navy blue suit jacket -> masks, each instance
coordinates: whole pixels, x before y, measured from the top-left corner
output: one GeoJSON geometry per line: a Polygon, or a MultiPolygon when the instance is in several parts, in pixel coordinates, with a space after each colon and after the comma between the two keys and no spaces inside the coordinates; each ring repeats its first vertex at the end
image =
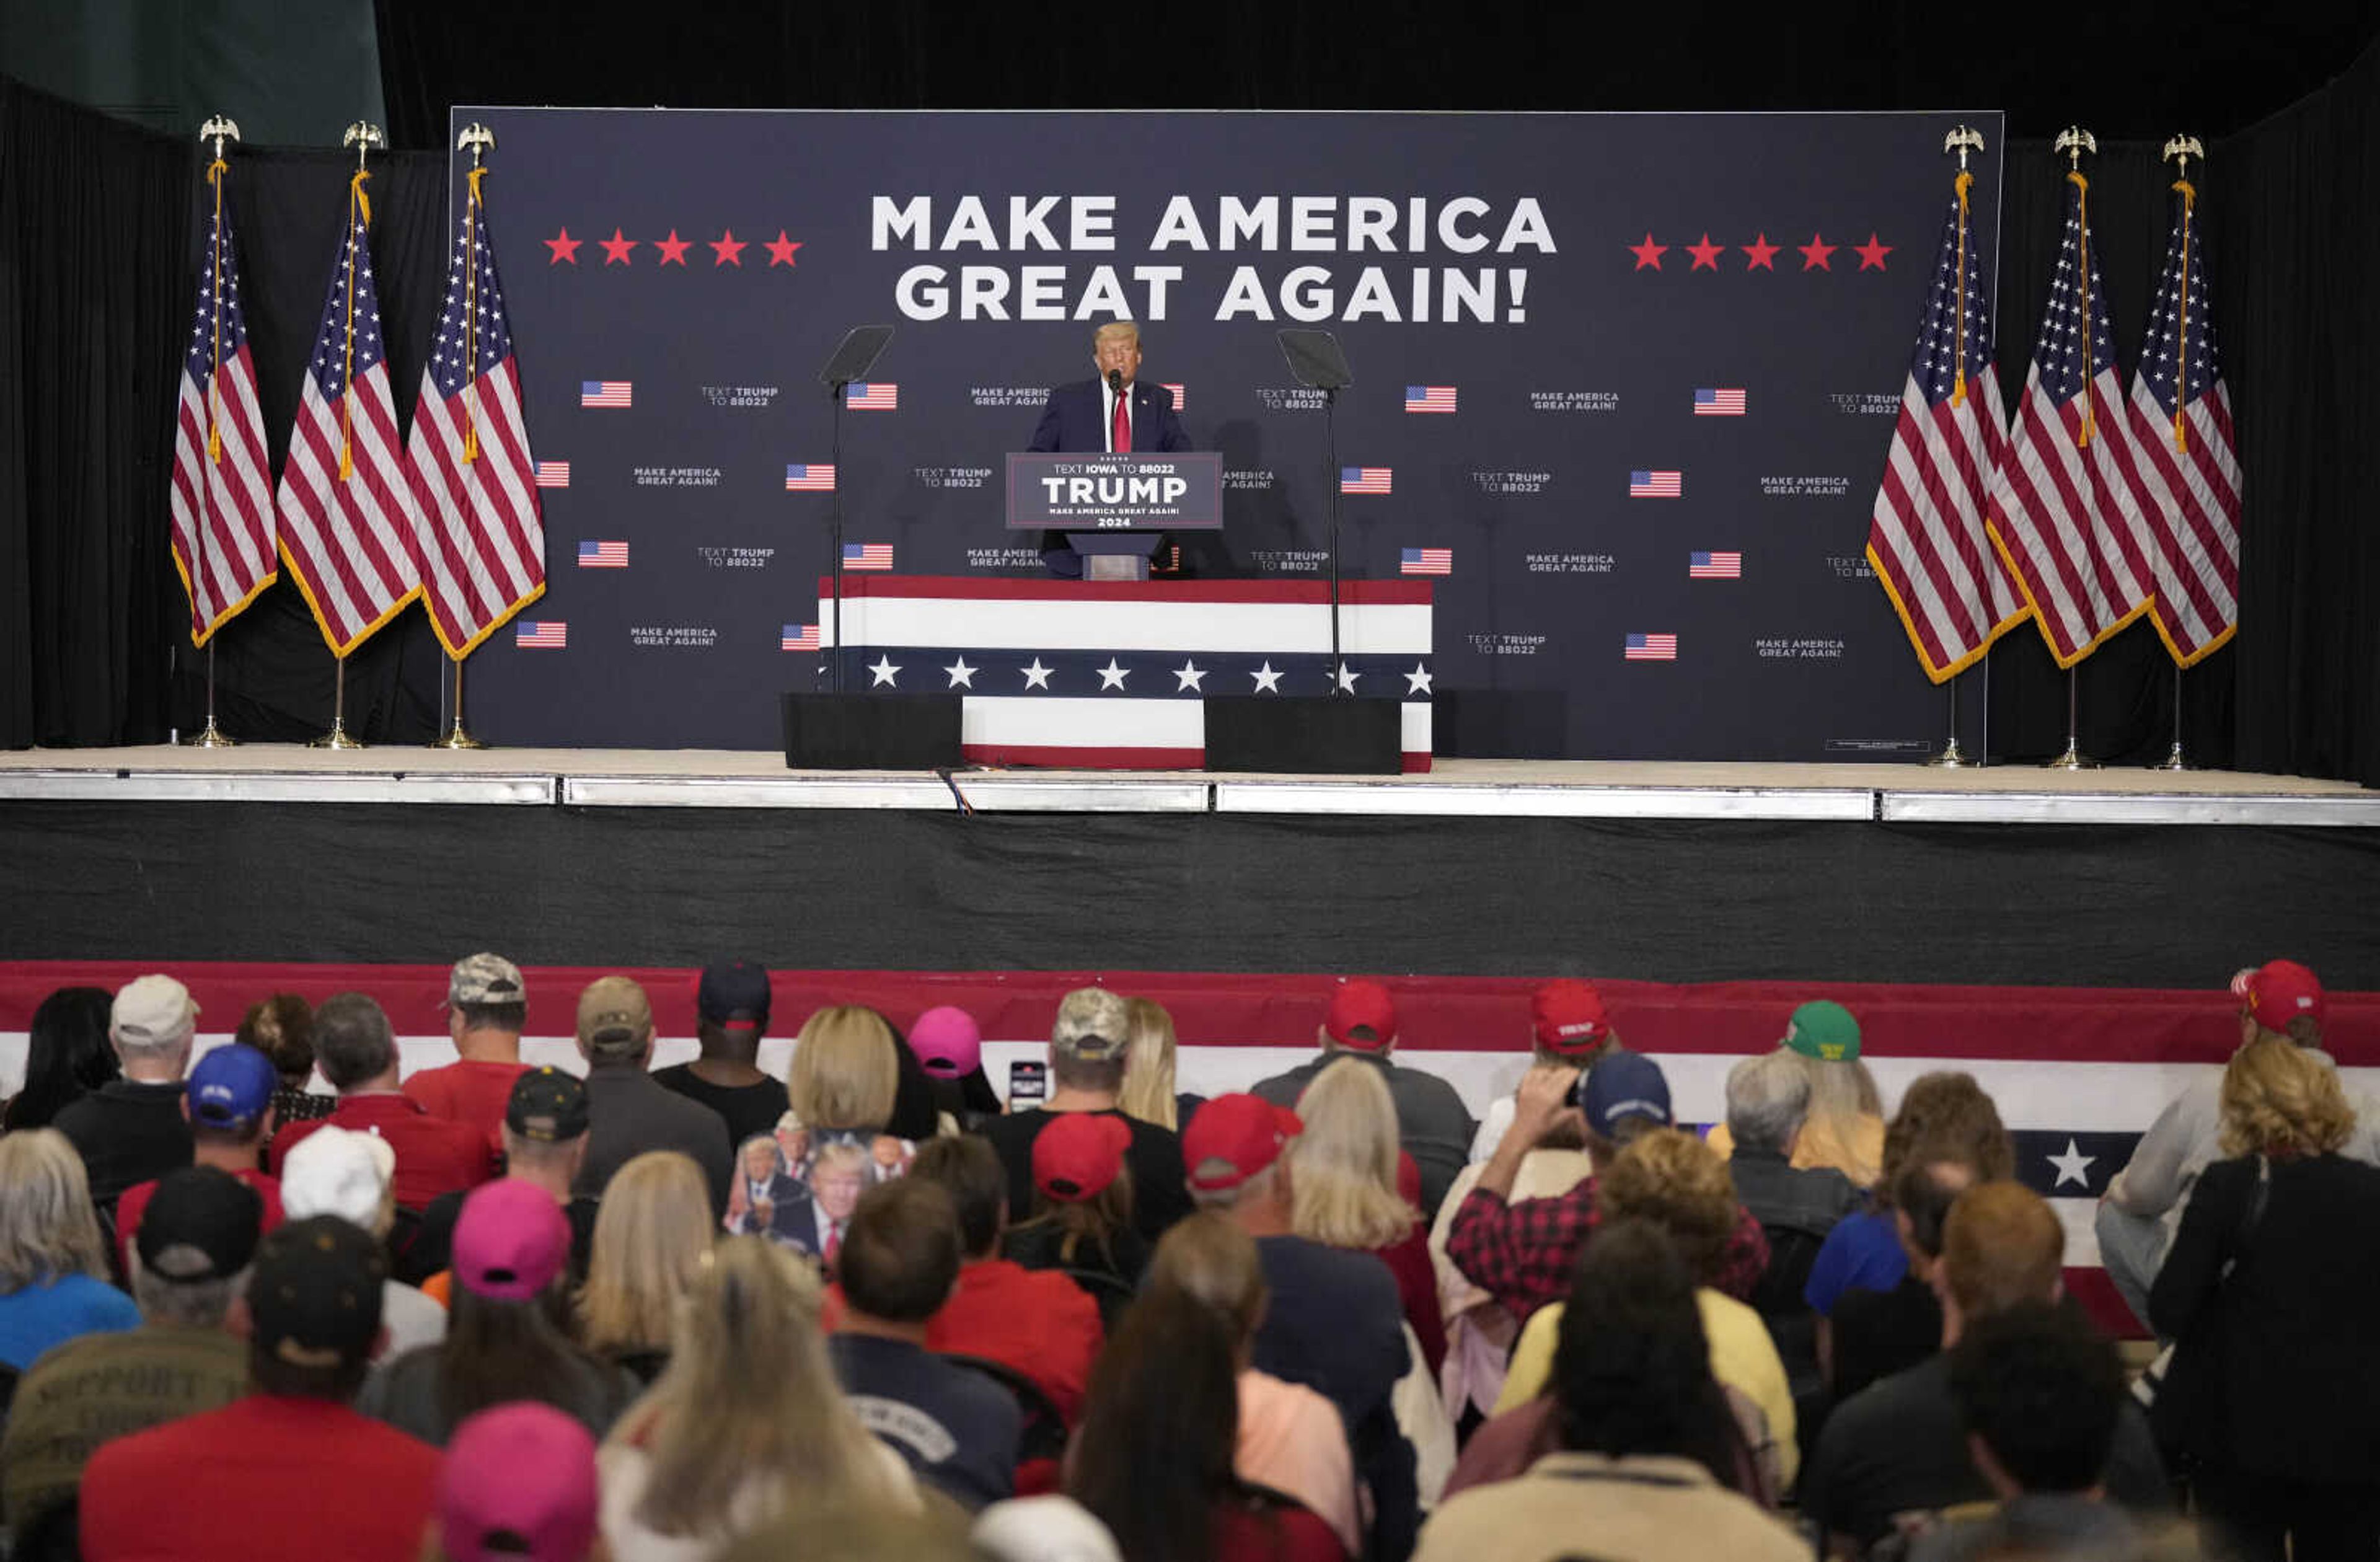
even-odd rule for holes
{"type": "MultiPolygon", "coordinates": [[[[1108,446],[1101,381],[1088,379],[1053,387],[1028,449],[1037,452],[1104,452],[1108,446]]],[[[1134,453],[1160,453],[1191,450],[1191,443],[1173,407],[1171,391],[1135,380],[1127,388],[1131,399],[1132,442],[1134,453]]],[[[1051,572],[1066,578],[1079,578],[1084,567],[1061,531],[1043,531],[1040,550],[1051,572]]]]}
{"type": "MultiPolygon", "coordinates": [[[[1028,449],[1037,452],[1100,452],[1108,448],[1101,381],[1087,379],[1053,387],[1028,449]]],[[[1192,445],[1173,407],[1170,390],[1135,380],[1130,386],[1133,450],[1137,453],[1188,451],[1192,445]]]]}

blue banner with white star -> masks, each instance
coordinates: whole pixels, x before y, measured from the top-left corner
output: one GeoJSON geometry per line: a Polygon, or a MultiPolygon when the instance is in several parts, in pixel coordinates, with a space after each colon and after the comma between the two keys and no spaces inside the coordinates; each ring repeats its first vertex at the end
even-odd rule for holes
{"type": "MultiPolygon", "coordinates": [[[[472,726],[506,745],[771,748],[778,692],[822,687],[832,642],[816,582],[832,568],[830,506],[843,505],[846,579],[1044,580],[1033,537],[1002,529],[1002,457],[1030,445],[1054,389],[1081,382],[1094,448],[1103,437],[1091,336],[1118,318],[1140,325],[1139,382],[1166,393],[1192,447],[1222,455],[1224,530],[1180,543],[1185,580],[1318,583],[1327,574],[1330,506],[1340,506],[1344,575],[1430,593],[1427,651],[1348,669],[1366,691],[1431,704],[1437,752],[1607,759],[1813,760],[1917,755],[1939,745],[1942,710],[1861,555],[1939,219],[1944,132],[1972,123],[1992,150],[1974,165],[1978,243],[1997,242],[1998,114],[1609,116],[584,111],[461,106],[500,139],[491,231],[501,250],[552,559],[540,621],[493,639],[472,661],[472,726]],[[1326,440],[1322,395],[1296,382],[1275,338],[1283,327],[1330,329],[1354,369],[1326,440]],[[816,376],[847,329],[892,324],[889,349],[835,400],[816,376]]],[[[1212,669],[1235,692],[1329,689],[1329,657],[1241,661],[1218,608],[1218,639],[1120,679],[1088,645],[1027,646],[991,673],[1003,699],[1190,702],[1183,669],[1212,669]]]]}

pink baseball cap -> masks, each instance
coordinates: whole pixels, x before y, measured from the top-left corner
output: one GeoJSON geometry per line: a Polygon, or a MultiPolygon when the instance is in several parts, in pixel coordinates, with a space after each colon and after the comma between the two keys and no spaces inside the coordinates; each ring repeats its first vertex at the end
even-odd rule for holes
{"type": "Polygon", "coordinates": [[[452,1269],[458,1283],[480,1297],[521,1302],[540,1295],[565,1269],[569,1256],[572,1229],[552,1193],[525,1180],[507,1178],[481,1185],[465,1197],[452,1239],[452,1269]]]}
{"type": "Polygon", "coordinates": [[[577,1420],[543,1403],[517,1402],[491,1407],[462,1421],[450,1437],[438,1482],[435,1515],[443,1553],[453,1562],[583,1562],[598,1532],[600,1498],[594,1438],[577,1420]]]}
{"type": "Polygon", "coordinates": [[[908,1031],[909,1046],[929,1074],[941,1079],[960,1079],[974,1072],[980,1067],[981,1037],[979,1027],[970,1015],[956,1007],[940,1006],[921,1013],[908,1031]]]}

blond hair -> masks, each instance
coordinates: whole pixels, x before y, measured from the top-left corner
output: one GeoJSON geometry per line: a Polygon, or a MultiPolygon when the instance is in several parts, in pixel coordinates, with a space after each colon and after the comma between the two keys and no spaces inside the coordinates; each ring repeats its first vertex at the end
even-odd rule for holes
{"type": "Polygon", "coordinates": [[[2226,1154],[2320,1154],[2338,1150],[2352,1134],[2357,1120],[2335,1072],[2286,1036],[2268,1031],[2237,1050],[2226,1068],[2220,1091],[2220,1146],[2226,1154]]]}
{"type": "Polygon", "coordinates": [[[623,1165],[604,1188],[592,1239],[588,1278],[576,1298],[581,1341],[596,1352],[652,1350],[669,1344],[675,1306],[699,1275],[711,1251],[713,1224],[709,1190],[701,1170],[691,1158],[678,1152],[654,1151],[637,1155],[623,1165]]]}
{"type": "Polygon", "coordinates": [[[1168,1010],[1152,1000],[1135,996],[1126,1001],[1127,1034],[1124,1078],[1118,1100],[1118,1108],[1130,1117],[1172,1130],[1178,1129],[1178,1105],[1175,1093],[1176,1031],[1168,1010]]]}
{"type": "Polygon", "coordinates": [[[1597,1181],[1597,1199],[1606,1224],[1633,1219],[1655,1225],[1668,1234],[1698,1287],[1713,1285],[1740,1217],[1740,1205],[1726,1162],[1700,1137],[1680,1129],[1651,1129],[1632,1141],[1597,1181]]]}
{"type": "Polygon", "coordinates": [[[109,1275],[103,1240],[94,1214],[86,1168],[71,1141],[55,1129],[40,1128],[0,1136],[0,1295],[9,1295],[75,1273],[105,1281],[109,1275]]]}
{"type": "Polygon", "coordinates": [[[1393,1097],[1378,1070],[1362,1058],[1348,1056],[1330,1064],[1307,1085],[1296,1106],[1305,1128],[1286,1151],[1291,1166],[1292,1227],[1295,1234],[1332,1247],[1366,1251],[1393,1245],[1412,1232],[1419,1214],[1396,1193],[1398,1120],[1393,1097]]]}
{"type": "Polygon", "coordinates": [[[1778,1050],[1796,1062],[1810,1082],[1810,1099],[1804,1121],[1830,1130],[1839,1143],[1856,1143],[1863,1119],[1882,1122],[1883,1115],[1880,1092],[1864,1062],[1857,1058],[1828,1060],[1812,1057],[1789,1046],[1778,1050]]]}
{"type": "Polygon", "coordinates": [[[1269,1297],[1255,1239],[1244,1227],[1221,1212],[1208,1210],[1177,1221],[1159,1242],[1144,1284],[1144,1292],[1173,1291],[1192,1298],[1229,1321],[1243,1344],[1252,1340],[1261,1324],[1269,1297]]]}
{"type": "Polygon", "coordinates": [[[731,1237],[710,1251],[679,1302],[670,1363],[638,1408],[613,1429],[610,1443],[639,1448],[650,1460],[649,1477],[634,1517],[660,1534],[726,1540],[808,1499],[843,1495],[907,1506],[914,1501],[837,1388],[820,1326],[821,1286],[809,1265],[759,1237],[731,1237]],[[754,1500],[746,1495],[748,1483],[774,1485],[754,1500]]]}
{"type": "Polygon", "coordinates": [[[1104,323],[1095,331],[1094,341],[1095,350],[1111,339],[1129,339],[1136,348],[1141,337],[1135,322],[1122,320],[1104,323]]]}
{"type": "Polygon", "coordinates": [[[791,1109],[805,1126],[814,1129],[880,1130],[891,1119],[900,1075],[896,1043],[889,1023],[876,1010],[859,1006],[836,1006],[818,1010],[806,1021],[797,1036],[785,1080],[791,1109]]]}

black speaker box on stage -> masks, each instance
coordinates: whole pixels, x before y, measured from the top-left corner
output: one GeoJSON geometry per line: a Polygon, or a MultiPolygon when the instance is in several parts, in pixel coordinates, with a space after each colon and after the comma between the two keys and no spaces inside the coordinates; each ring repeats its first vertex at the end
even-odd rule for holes
{"type": "Polygon", "coordinates": [[[1206,769],[1209,771],[1371,775],[1402,773],[1402,702],[1386,699],[1253,695],[1213,697],[1204,700],[1206,769]]]}
{"type": "Polygon", "coordinates": [[[962,695],[936,693],[898,694],[785,692],[781,697],[786,763],[793,769],[868,769],[928,771],[963,763],[961,735],[962,695]]]}

